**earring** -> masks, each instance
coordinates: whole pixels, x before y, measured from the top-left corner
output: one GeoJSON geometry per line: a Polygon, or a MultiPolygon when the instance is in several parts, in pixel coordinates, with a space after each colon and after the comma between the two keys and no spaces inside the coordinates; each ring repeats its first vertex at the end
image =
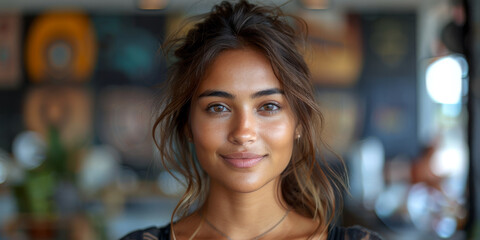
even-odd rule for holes
{"type": "Polygon", "coordinates": [[[297,134],[296,139],[300,139],[301,135],[299,134],[297,134]]]}

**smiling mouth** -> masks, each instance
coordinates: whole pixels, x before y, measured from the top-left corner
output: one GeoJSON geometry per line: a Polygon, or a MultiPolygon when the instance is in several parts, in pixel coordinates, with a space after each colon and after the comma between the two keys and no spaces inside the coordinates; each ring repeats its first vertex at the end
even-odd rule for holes
{"type": "Polygon", "coordinates": [[[261,155],[250,153],[232,153],[234,154],[222,155],[220,156],[230,165],[236,168],[248,168],[256,166],[266,155],[261,155]]]}

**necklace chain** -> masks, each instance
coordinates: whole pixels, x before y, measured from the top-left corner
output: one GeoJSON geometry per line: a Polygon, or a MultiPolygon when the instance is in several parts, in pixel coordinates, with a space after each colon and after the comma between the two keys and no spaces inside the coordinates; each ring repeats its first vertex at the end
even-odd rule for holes
{"type": "MultiPolygon", "coordinates": [[[[290,211],[290,209],[288,209],[282,218],[274,225],[270,228],[264,232],[252,238],[252,240],[257,240],[264,236],[265,235],[270,232],[278,226],[286,217],[290,211]]],[[[233,240],[233,239],[221,231],[210,222],[207,218],[202,215],[202,213],[199,213],[200,215],[211,228],[228,240],[233,240]]]]}

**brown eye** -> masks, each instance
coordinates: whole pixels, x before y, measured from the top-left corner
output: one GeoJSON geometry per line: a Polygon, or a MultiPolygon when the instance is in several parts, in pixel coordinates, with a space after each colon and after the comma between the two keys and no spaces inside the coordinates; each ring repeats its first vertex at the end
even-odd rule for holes
{"type": "Polygon", "coordinates": [[[209,112],[216,113],[225,112],[229,111],[227,107],[224,106],[219,104],[214,104],[216,105],[212,105],[207,108],[208,113],[209,112]]]}
{"type": "Polygon", "coordinates": [[[260,111],[273,112],[275,112],[279,110],[281,108],[277,105],[272,103],[267,103],[269,104],[266,104],[259,108],[260,111]]]}

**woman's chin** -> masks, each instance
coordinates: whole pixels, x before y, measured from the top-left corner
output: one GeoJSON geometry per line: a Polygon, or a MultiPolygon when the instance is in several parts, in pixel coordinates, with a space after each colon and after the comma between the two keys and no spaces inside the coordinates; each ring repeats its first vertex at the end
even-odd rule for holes
{"type": "MultiPolygon", "coordinates": [[[[260,177],[250,176],[248,177],[244,177],[240,179],[237,179],[226,182],[221,183],[222,187],[229,191],[239,193],[253,193],[261,190],[268,187],[275,182],[274,179],[263,179],[260,177]]],[[[214,187],[216,184],[212,185],[210,186],[214,187]]]]}

